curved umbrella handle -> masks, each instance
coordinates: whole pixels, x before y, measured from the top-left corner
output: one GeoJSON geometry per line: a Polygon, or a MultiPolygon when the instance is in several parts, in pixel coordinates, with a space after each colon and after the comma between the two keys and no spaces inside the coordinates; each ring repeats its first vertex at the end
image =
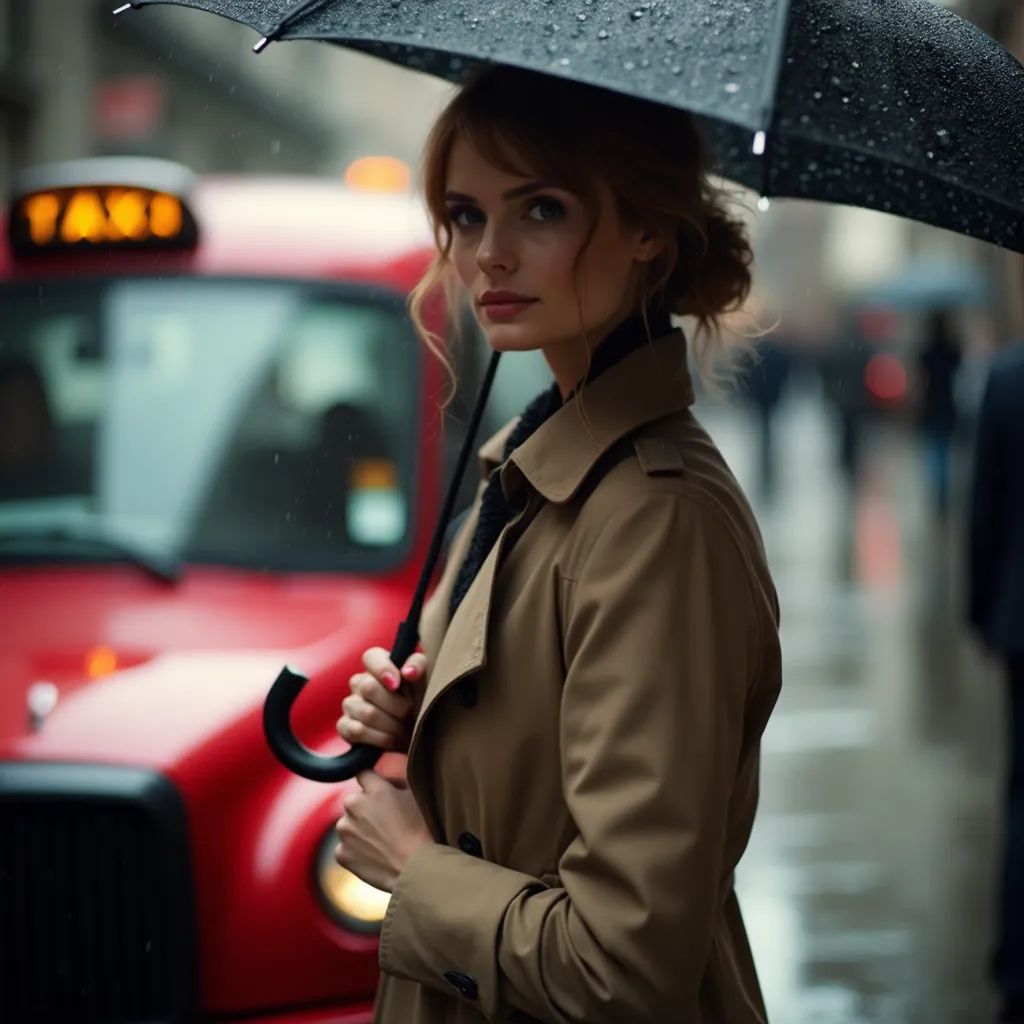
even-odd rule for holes
{"type": "MultiPolygon", "coordinates": [[[[285,664],[276,679],[264,703],[263,724],[266,740],[273,754],[289,770],[303,777],[320,782],[339,782],[353,777],[360,772],[373,768],[383,751],[379,748],[366,744],[355,744],[344,754],[332,757],[326,757],[316,754],[299,741],[291,729],[290,720],[291,707],[308,680],[307,676],[285,664]]],[[[418,642],[417,630],[401,622],[391,653],[392,662],[401,666],[413,652],[418,642]]]]}

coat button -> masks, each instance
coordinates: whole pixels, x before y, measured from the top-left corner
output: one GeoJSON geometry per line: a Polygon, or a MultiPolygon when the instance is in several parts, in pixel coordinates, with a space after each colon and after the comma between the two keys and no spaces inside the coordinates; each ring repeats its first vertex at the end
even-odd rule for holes
{"type": "Polygon", "coordinates": [[[482,845],[478,837],[470,832],[462,832],[458,838],[458,846],[464,852],[472,856],[480,858],[483,856],[482,845]]]}
{"type": "Polygon", "coordinates": [[[444,973],[443,978],[458,991],[461,995],[467,999],[474,1000],[478,998],[478,985],[476,979],[469,975],[462,972],[454,971],[449,971],[444,973]]]}
{"type": "Polygon", "coordinates": [[[478,701],[478,689],[476,681],[471,678],[468,678],[461,681],[458,685],[460,703],[465,707],[470,708],[475,707],[478,701]]]}

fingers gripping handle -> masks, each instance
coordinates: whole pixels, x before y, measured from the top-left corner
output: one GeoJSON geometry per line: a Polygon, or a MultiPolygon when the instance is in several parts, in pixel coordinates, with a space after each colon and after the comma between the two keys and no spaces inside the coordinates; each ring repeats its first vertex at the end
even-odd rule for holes
{"type": "MultiPolygon", "coordinates": [[[[299,741],[291,729],[290,718],[291,708],[309,678],[287,665],[282,668],[264,703],[263,722],[265,736],[272,753],[287,768],[294,773],[314,781],[329,783],[343,781],[373,767],[383,752],[380,748],[365,744],[355,744],[344,754],[333,757],[326,757],[316,754],[299,741]]],[[[391,652],[391,661],[400,668],[415,650],[419,640],[417,627],[404,620],[399,626],[391,652]]]]}

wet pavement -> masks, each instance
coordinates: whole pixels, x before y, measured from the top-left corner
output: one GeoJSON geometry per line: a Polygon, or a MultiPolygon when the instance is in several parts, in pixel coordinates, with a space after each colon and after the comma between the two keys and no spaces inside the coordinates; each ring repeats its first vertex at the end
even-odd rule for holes
{"type": "MultiPolygon", "coordinates": [[[[944,527],[934,521],[925,493],[921,461],[914,439],[901,429],[882,430],[872,438],[858,485],[851,492],[834,462],[834,431],[819,398],[810,389],[789,397],[778,413],[780,472],[775,502],[754,501],[780,594],[785,677],[783,694],[764,741],[761,811],[737,883],[771,1018],[777,1024],[979,1024],[995,1017],[987,971],[993,904],[1003,731],[1000,679],[962,627],[962,523],[956,513],[944,527]]],[[[743,418],[703,404],[699,412],[749,494],[756,494],[754,428],[743,418]]]]}

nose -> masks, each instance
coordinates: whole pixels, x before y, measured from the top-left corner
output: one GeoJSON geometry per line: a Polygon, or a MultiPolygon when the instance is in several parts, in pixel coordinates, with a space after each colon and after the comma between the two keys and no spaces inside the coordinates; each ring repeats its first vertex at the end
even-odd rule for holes
{"type": "Polygon", "coordinates": [[[496,273],[510,274],[518,267],[514,248],[510,243],[507,232],[502,230],[501,225],[497,223],[497,218],[491,218],[487,223],[481,237],[476,256],[478,266],[482,272],[490,276],[496,273]]]}

